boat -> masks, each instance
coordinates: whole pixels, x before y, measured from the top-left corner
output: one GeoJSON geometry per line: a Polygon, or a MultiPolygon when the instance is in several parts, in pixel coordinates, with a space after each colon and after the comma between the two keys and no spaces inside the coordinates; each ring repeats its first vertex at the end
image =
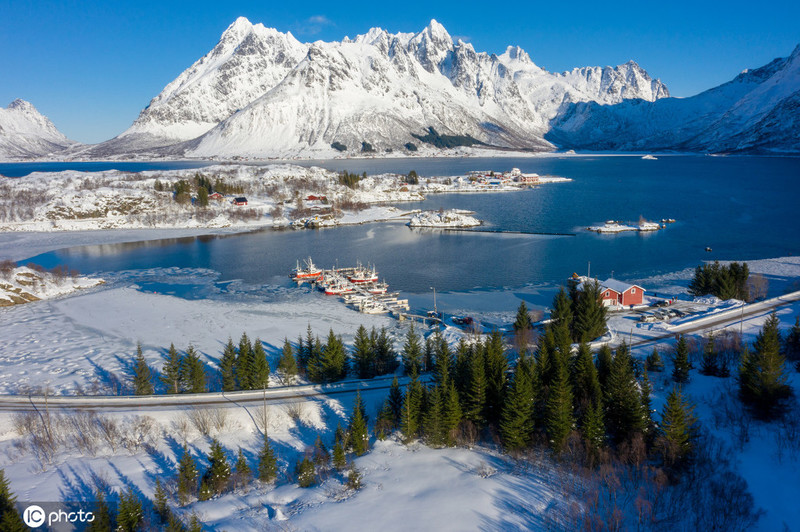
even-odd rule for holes
{"type": "Polygon", "coordinates": [[[323,271],[314,265],[310,257],[304,261],[304,268],[301,268],[298,260],[296,268],[292,270],[290,277],[295,281],[301,282],[306,281],[316,280],[322,277],[323,271]]]}
{"type": "Polygon", "coordinates": [[[374,264],[371,270],[370,270],[359,265],[359,266],[355,268],[354,273],[353,273],[347,277],[349,281],[356,284],[371,283],[378,281],[378,275],[374,266],[374,264]]]}
{"type": "Polygon", "coordinates": [[[354,292],[354,288],[350,286],[344,282],[340,280],[335,280],[323,286],[323,292],[327,295],[340,295],[349,293],[354,292]]]}
{"type": "Polygon", "coordinates": [[[367,292],[371,294],[379,295],[384,294],[388,291],[388,284],[384,282],[380,283],[376,283],[372,284],[366,288],[367,292]]]}

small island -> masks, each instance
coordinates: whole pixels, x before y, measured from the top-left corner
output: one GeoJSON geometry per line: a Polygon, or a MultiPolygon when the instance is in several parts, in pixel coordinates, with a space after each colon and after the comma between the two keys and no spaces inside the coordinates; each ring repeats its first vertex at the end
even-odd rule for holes
{"type": "Polygon", "coordinates": [[[481,225],[483,222],[471,216],[471,211],[454,209],[442,211],[423,211],[413,216],[407,225],[411,227],[450,228],[456,228],[473,227],[481,225]]]}

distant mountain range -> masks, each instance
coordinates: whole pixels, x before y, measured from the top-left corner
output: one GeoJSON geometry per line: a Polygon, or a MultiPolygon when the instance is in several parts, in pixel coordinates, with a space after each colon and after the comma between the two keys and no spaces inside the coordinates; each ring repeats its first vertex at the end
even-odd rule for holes
{"type": "Polygon", "coordinates": [[[730,82],[690,98],[670,98],[667,87],[632,61],[616,67],[587,67],[554,74],[537,66],[523,49],[511,46],[501,55],[476,52],[471,44],[454,40],[435,19],[419,33],[390,33],[379,28],[340,42],[301,43],[291,35],[240,18],[228,27],[215,47],[165,87],[140,114],[130,128],[113,139],[96,145],[77,145],[68,140],[29,104],[19,100],[0,113],[0,157],[15,158],[56,155],[65,158],[118,158],[152,156],[221,157],[325,157],[371,153],[435,154],[458,145],[536,151],[563,149],[634,151],[668,151],[800,153],[800,49],[763,67],[743,73],[730,82]],[[41,120],[27,120],[41,128],[11,128],[14,105],[28,106],[41,120]]]}

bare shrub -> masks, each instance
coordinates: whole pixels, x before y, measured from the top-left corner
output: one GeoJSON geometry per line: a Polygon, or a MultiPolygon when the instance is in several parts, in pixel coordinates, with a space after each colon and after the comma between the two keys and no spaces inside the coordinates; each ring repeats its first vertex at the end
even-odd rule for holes
{"type": "Polygon", "coordinates": [[[70,416],[70,421],[73,427],[72,434],[75,445],[80,452],[85,454],[96,455],[99,442],[102,438],[95,413],[90,411],[79,411],[70,416]]]}
{"type": "Polygon", "coordinates": [[[39,415],[35,412],[17,412],[12,418],[12,425],[19,436],[29,436],[38,429],[41,422],[39,415]]]}
{"type": "Polygon", "coordinates": [[[754,274],[749,276],[747,283],[747,288],[749,301],[751,301],[765,298],[767,296],[769,283],[767,279],[761,274],[754,274]]]}
{"type": "Polygon", "coordinates": [[[121,434],[117,421],[112,418],[103,416],[104,417],[97,417],[97,423],[100,433],[107,444],[111,447],[112,451],[116,452],[120,444],[121,434]]]}
{"type": "Polygon", "coordinates": [[[188,439],[192,431],[192,424],[189,418],[186,414],[181,414],[176,417],[172,420],[171,425],[172,429],[177,433],[181,441],[186,442],[188,439]]]}
{"type": "Polygon", "coordinates": [[[306,403],[302,402],[291,402],[286,404],[285,408],[287,415],[297,423],[303,423],[303,418],[307,411],[306,407],[306,403]]]}
{"type": "Polygon", "coordinates": [[[10,280],[13,273],[16,267],[16,262],[11,260],[2,260],[0,263],[0,275],[7,280],[10,280]]]}
{"type": "Polygon", "coordinates": [[[231,425],[231,421],[229,418],[229,410],[226,408],[216,408],[211,411],[211,423],[214,430],[218,433],[222,432],[231,425]]]}
{"type": "Polygon", "coordinates": [[[194,408],[188,412],[188,418],[194,426],[204,437],[210,437],[213,424],[213,413],[212,409],[206,408],[194,408]]]}
{"type": "Polygon", "coordinates": [[[152,417],[148,416],[137,416],[125,420],[124,425],[125,429],[122,436],[122,445],[132,454],[142,449],[152,449],[159,440],[161,433],[160,427],[152,417]]]}
{"type": "Polygon", "coordinates": [[[270,416],[269,407],[262,405],[257,410],[253,417],[257,426],[258,430],[265,434],[269,432],[268,431],[270,416]]]}

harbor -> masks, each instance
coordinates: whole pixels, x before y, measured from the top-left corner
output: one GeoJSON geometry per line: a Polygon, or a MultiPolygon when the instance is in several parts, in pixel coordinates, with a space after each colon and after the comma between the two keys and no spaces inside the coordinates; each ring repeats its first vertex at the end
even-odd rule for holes
{"type": "Polygon", "coordinates": [[[303,266],[298,260],[296,268],[291,271],[290,278],[299,284],[308,282],[328,296],[337,296],[349,307],[362,313],[369,314],[390,314],[402,320],[411,317],[408,313],[410,308],[407,299],[399,299],[399,292],[389,292],[387,283],[379,281],[379,277],[375,266],[365,266],[358,264],[354,267],[323,269],[317,267],[310,258],[303,260],[303,266]]]}

